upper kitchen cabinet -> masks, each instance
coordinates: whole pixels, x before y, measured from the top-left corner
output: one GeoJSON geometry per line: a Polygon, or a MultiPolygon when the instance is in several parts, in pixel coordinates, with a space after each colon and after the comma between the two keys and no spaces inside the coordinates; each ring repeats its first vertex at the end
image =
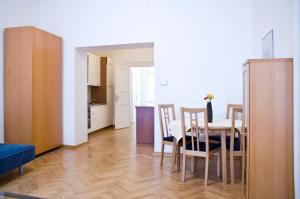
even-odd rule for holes
{"type": "Polygon", "coordinates": [[[87,72],[87,80],[88,80],[87,84],[90,86],[101,86],[101,82],[100,77],[101,77],[100,62],[100,57],[90,53],[88,53],[87,56],[87,67],[88,65],[87,72]]]}
{"type": "Polygon", "coordinates": [[[111,94],[109,93],[113,93],[112,89],[114,84],[114,72],[112,60],[110,57],[102,57],[100,58],[101,82],[101,86],[92,86],[91,89],[91,101],[95,102],[96,103],[108,104],[109,101],[111,101],[111,94]]]}

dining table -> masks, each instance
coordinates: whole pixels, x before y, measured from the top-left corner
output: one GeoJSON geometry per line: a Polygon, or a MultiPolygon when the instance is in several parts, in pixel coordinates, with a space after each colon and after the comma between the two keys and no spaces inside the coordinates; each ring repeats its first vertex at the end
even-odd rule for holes
{"type": "MultiPolygon", "coordinates": [[[[229,133],[232,126],[232,120],[230,119],[215,119],[210,123],[208,123],[208,131],[209,135],[219,135],[221,138],[221,150],[222,168],[222,172],[223,184],[227,184],[227,157],[226,140],[226,136],[228,131],[229,133]]],[[[182,127],[182,121],[180,120],[172,120],[174,121],[170,121],[169,127],[169,131],[171,135],[175,137],[178,143],[182,138],[183,136],[182,127]]],[[[240,129],[242,128],[242,120],[235,120],[235,128],[240,129]]],[[[199,120],[198,123],[200,129],[204,129],[205,128],[204,121],[205,120],[199,120]]],[[[188,129],[190,128],[187,124],[191,123],[190,122],[186,122],[186,128],[188,129]]]]}

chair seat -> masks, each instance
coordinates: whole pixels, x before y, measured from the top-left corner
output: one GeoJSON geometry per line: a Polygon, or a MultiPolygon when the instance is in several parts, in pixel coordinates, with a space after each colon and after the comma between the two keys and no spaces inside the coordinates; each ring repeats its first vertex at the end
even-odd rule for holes
{"type": "MultiPolygon", "coordinates": [[[[235,137],[234,140],[234,146],[233,150],[236,151],[240,151],[240,139],[235,137]]],[[[230,150],[230,136],[227,136],[226,139],[226,149],[229,150],[230,150]]]]}
{"type": "MultiPolygon", "coordinates": [[[[209,151],[215,150],[216,149],[220,147],[221,145],[218,143],[209,143],[209,151]]],[[[204,142],[199,142],[200,151],[201,151],[205,152],[206,150],[206,143],[204,142]]],[[[192,143],[188,144],[187,143],[186,149],[188,150],[192,150],[192,143]]],[[[197,143],[194,143],[194,150],[198,150],[197,143]]]]}
{"type": "MultiPolygon", "coordinates": [[[[174,136],[167,136],[169,137],[164,137],[163,139],[164,141],[168,141],[173,142],[174,138],[174,136]]],[[[186,136],[186,140],[187,144],[189,141],[190,143],[192,139],[191,136],[186,136]]],[[[177,142],[180,144],[184,143],[183,142],[183,138],[182,138],[177,142]]]]}
{"type": "MultiPolygon", "coordinates": [[[[234,139],[234,151],[240,151],[240,139],[236,137],[234,139]]],[[[230,136],[226,136],[226,149],[229,150],[230,150],[230,136]]],[[[221,140],[220,136],[210,136],[210,138],[209,136],[210,140],[217,141],[221,141],[221,140]]]]}
{"type": "MultiPolygon", "coordinates": [[[[186,142],[189,143],[193,140],[192,139],[191,136],[186,136],[186,142]]],[[[180,144],[184,143],[183,142],[183,138],[182,138],[177,142],[180,144]]]]}
{"type": "Polygon", "coordinates": [[[174,136],[167,136],[169,137],[164,137],[163,139],[164,141],[168,141],[173,142],[174,138],[174,136]]]}

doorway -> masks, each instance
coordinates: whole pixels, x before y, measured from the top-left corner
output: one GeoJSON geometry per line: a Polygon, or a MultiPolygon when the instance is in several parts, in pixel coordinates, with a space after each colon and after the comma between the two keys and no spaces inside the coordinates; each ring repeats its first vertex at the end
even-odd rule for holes
{"type": "Polygon", "coordinates": [[[154,97],[155,89],[155,70],[153,66],[153,62],[146,63],[133,63],[126,65],[116,65],[115,68],[115,128],[117,129],[130,127],[135,121],[136,106],[154,106],[155,102],[155,95],[154,97]]]}
{"type": "Polygon", "coordinates": [[[135,107],[138,106],[154,106],[155,104],[155,67],[153,66],[146,66],[142,67],[130,67],[130,88],[131,92],[130,97],[130,119],[131,123],[135,123],[136,119],[136,114],[135,107]]]}
{"type": "MultiPolygon", "coordinates": [[[[131,85],[130,74],[130,68],[140,66],[154,66],[154,42],[148,42],[146,43],[122,44],[115,45],[99,46],[77,47],[75,50],[75,84],[76,82],[75,91],[75,118],[76,122],[75,131],[75,138],[76,145],[86,142],[88,139],[88,134],[93,131],[89,131],[89,125],[87,125],[89,120],[89,115],[94,117],[94,120],[101,123],[107,118],[111,118],[110,123],[104,126],[104,127],[108,125],[117,127],[116,114],[121,113],[119,118],[123,120],[128,120],[128,125],[124,125],[123,127],[129,127],[131,122],[130,85],[131,85]],[[101,81],[100,87],[104,86],[106,89],[106,103],[93,103],[92,87],[87,85],[89,80],[88,77],[88,72],[89,64],[87,54],[90,53],[100,58],[100,83],[101,81]],[[125,101],[128,105],[124,112],[117,110],[117,104],[124,99],[127,99],[125,101]],[[120,85],[127,90],[128,95],[124,98],[117,92],[120,85]],[[102,58],[106,58],[110,62],[105,62],[107,66],[106,70],[102,70],[102,58]],[[92,106],[98,106],[99,108],[92,113],[88,108],[92,106]],[[104,80],[106,84],[102,84],[103,79],[101,75],[106,74],[106,78],[104,80]],[[123,80],[129,82],[126,84],[122,84],[123,80]],[[121,78],[116,76],[117,72],[121,76],[121,78]]],[[[95,129],[95,131],[101,130],[103,125],[99,128],[95,129]]],[[[99,87],[99,85],[95,85],[94,87],[99,87]]]]}

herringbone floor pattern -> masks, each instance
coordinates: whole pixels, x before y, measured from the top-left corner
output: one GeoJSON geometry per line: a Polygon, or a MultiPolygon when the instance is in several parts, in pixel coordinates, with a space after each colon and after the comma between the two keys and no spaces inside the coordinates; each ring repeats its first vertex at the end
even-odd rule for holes
{"type": "MultiPolygon", "coordinates": [[[[186,183],[182,183],[179,172],[170,173],[171,161],[170,157],[166,157],[164,163],[164,167],[160,169],[160,161],[159,156],[153,154],[153,147],[145,145],[136,145],[134,129],[125,129],[119,130],[107,129],[89,136],[89,142],[74,149],[64,147],[38,157],[33,161],[25,166],[25,174],[19,178],[16,170],[0,177],[0,191],[5,191],[25,194],[48,198],[97,198],[101,199],[152,198],[185,198],[190,199],[194,198],[207,199],[238,199],[242,198],[242,187],[240,183],[235,185],[223,185],[220,179],[216,178],[215,160],[211,160],[211,165],[209,177],[209,186],[205,187],[203,184],[204,162],[197,161],[197,166],[195,174],[190,174],[188,166],[186,183]]],[[[237,161],[236,170],[240,170],[237,161]]]]}

